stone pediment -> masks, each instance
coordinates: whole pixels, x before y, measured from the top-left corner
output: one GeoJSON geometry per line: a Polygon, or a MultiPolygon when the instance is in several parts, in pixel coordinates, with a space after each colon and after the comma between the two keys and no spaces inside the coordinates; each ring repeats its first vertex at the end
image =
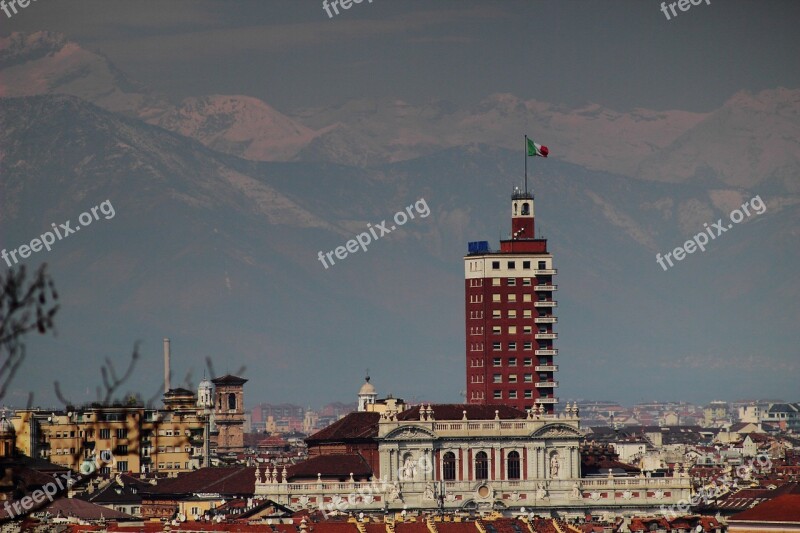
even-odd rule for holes
{"type": "Polygon", "coordinates": [[[438,436],[434,433],[424,428],[416,426],[404,426],[393,430],[386,435],[383,439],[400,440],[427,440],[438,439],[438,436]]]}
{"type": "Polygon", "coordinates": [[[565,438],[582,437],[581,433],[575,428],[564,424],[555,423],[553,424],[548,424],[531,433],[531,438],[565,438]]]}

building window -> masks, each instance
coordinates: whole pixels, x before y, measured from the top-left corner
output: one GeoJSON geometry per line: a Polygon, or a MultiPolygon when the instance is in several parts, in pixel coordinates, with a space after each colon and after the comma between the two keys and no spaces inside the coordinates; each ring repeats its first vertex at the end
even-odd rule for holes
{"type": "Polygon", "coordinates": [[[498,261],[492,261],[492,269],[495,270],[499,270],[500,268],[500,262],[498,261]]]}
{"type": "Polygon", "coordinates": [[[531,350],[532,348],[532,342],[524,342],[523,347],[524,350],[531,350]]]}
{"type": "Polygon", "coordinates": [[[126,445],[117,445],[114,454],[120,456],[124,456],[128,454],[128,446],[126,445]]]}
{"type": "Polygon", "coordinates": [[[502,399],[502,391],[500,390],[495,390],[494,389],[493,394],[494,399],[502,399]]]}
{"type": "Polygon", "coordinates": [[[492,333],[495,335],[500,335],[502,332],[502,327],[500,326],[493,326],[492,329],[492,333]]]}
{"type": "Polygon", "coordinates": [[[120,472],[127,472],[128,470],[128,461],[118,461],[117,464],[117,471],[120,472]]]}
{"type": "Polygon", "coordinates": [[[492,301],[495,302],[500,302],[501,300],[500,294],[494,293],[496,294],[492,294],[492,301]]]}
{"type": "Polygon", "coordinates": [[[498,357],[493,359],[493,366],[498,367],[502,366],[501,360],[502,359],[498,357]]]}
{"type": "Polygon", "coordinates": [[[523,269],[528,270],[531,268],[531,261],[523,261],[523,269]]]}
{"type": "Polygon", "coordinates": [[[532,327],[530,326],[523,326],[523,333],[527,335],[533,334],[532,333],[532,327]]]}
{"type": "Polygon", "coordinates": [[[127,438],[128,432],[128,430],[124,428],[121,428],[116,430],[116,436],[121,439],[123,438],[127,438]]]}
{"type": "Polygon", "coordinates": [[[507,285],[510,286],[516,286],[516,279],[514,278],[508,278],[507,281],[507,285]]]}
{"type": "Polygon", "coordinates": [[[538,261],[538,268],[539,270],[543,270],[547,269],[546,261],[538,261]]]}
{"type": "Polygon", "coordinates": [[[493,310],[492,313],[492,318],[495,319],[501,319],[502,317],[501,310],[493,310]]]}
{"type": "Polygon", "coordinates": [[[492,286],[501,286],[501,279],[499,278],[492,278],[492,286]]]}
{"type": "Polygon", "coordinates": [[[525,374],[524,377],[524,382],[527,383],[532,383],[533,381],[533,375],[531,374],[525,374]]]}
{"type": "Polygon", "coordinates": [[[530,399],[533,397],[532,394],[532,390],[525,390],[524,393],[524,398],[526,399],[530,399]]]}
{"type": "Polygon", "coordinates": [[[523,301],[524,303],[531,302],[532,300],[532,295],[528,293],[527,294],[523,294],[523,301]]]}
{"type": "Polygon", "coordinates": [[[109,428],[99,429],[99,438],[102,439],[110,439],[111,437],[111,431],[109,428]]]}
{"type": "Polygon", "coordinates": [[[523,364],[527,367],[532,366],[532,358],[525,358],[523,364]]]}
{"type": "Polygon", "coordinates": [[[532,312],[530,309],[526,309],[524,310],[523,311],[523,318],[529,319],[527,318],[532,318],[532,312]]]}
{"type": "Polygon", "coordinates": [[[500,374],[494,374],[493,377],[493,383],[502,383],[502,375],[500,374]]]}
{"type": "Polygon", "coordinates": [[[493,345],[493,350],[496,351],[500,351],[501,349],[501,343],[499,342],[494,342],[493,345]]]}
{"type": "Polygon", "coordinates": [[[517,311],[515,310],[508,310],[507,315],[508,318],[511,319],[515,319],[517,316],[517,311]]]}
{"type": "Polygon", "coordinates": [[[508,365],[511,366],[517,366],[517,359],[516,357],[512,357],[508,359],[508,365]]]}
{"type": "Polygon", "coordinates": [[[508,294],[508,298],[507,301],[512,303],[517,301],[517,295],[515,294],[508,294]]]}
{"type": "Polygon", "coordinates": [[[512,480],[516,480],[520,479],[520,457],[519,453],[515,451],[510,451],[507,457],[507,479],[512,480]]]}
{"type": "Polygon", "coordinates": [[[456,481],[456,458],[454,452],[448,452],[444,454],[443,461],[443,469],[442,467],[443,479],[446,481],[456,481]]]}
{"type": "Polygon", "coordinates": [[[509,383],[516,383],[517,381],[517,375],[515,374],[510,374],[508,377],[509,383]]]}
{"type": "MultiPolygon", "coordinates": [[[[517,349],[517,343],[515,342],[509,342],[508,345],[508,350],[513,351],[517,349]]],[[[515,332],[516,334],[516,331],[515,332]]]]}
{"type": "Polygon", "coordinates": [[[515,269],[515,261],[508,261],[507,263],[507,267],[510,271],[511,270],[515,269]]]}
{"type": "Polygon", "coordinates": [[[530,286],[532,285],[532,281],[531,278],[523,278],[522,286],[530,286]]]}
{"type": "Polygon", "coordinates": [[[476,454],[475,459],[475,476],[476,480],[484,480],[488,479],[488,457],[485,452],[481,451],[476,454]]]}

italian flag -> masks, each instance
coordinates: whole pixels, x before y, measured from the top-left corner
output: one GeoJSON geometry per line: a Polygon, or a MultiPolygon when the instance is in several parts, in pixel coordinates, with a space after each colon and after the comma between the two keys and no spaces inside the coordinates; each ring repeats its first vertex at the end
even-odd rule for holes
{"type": "Polygon", "coordinates": [[[549,153],[548,148],[534,142],[530,139],[527,139],[527,156],[536,156],[547,157],[549,153]]]}

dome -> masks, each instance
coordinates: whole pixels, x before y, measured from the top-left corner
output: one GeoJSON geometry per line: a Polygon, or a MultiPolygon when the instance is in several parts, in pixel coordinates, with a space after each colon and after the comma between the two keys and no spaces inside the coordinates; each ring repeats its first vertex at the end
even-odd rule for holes
{"type": "Polygon", "coordinates": [[[15,430],[13,424],[4,416],[0,420],[0,435],[15,435],[15,430]]]}
{"type": "Polygon", "coordinates": [[[362,386],[359,391],[359,396],[364,395],[376,395],[377,393],[375,388],[370,382],[370,378],[368,375],[365,382],[362,386]]]}

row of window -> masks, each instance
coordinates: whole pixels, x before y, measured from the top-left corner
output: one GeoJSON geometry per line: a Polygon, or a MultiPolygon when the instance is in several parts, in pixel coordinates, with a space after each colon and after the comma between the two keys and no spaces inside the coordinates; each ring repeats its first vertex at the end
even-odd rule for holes
{"type": "MultiPolygon", "coordinates": [[[[551,301],[550,293],[542,292],[535,293],[522,293],[522,302],[526,303],[534,301],[551,301]],[[533,299],[533,295],[536,295],[536,300],[533,299]]],[[[471,294],[469,303],[474,304],[478,304],[483,303],[483,294],[471,294]]],[[[517,303],[519,294],[515,293],[508,293],[506,301],[510,303],[517,303]]],[[[497,303],[501,302],[501,293],[492,293],[492,302],[497,303]]]]}
{"type": "MultiPolygon", "coordinates": [[[[548,268],[546,261],[537,261],[537,270],[544,270],[548,268]]],[[[516,261],[510,260],[506,263],[506,268],[510,270],[516,270],[516,261]]],[[[522,262],[522,270],[530,270],[532,262],[527,260],[522,262]]],[[[500,261],[492,261],[492,270],[500,270],[500,261]]]]}
{"type": "MultiPolygon", "coordinates": [[[[521,465],[519,452],[511,451],[506,455],[506,479],[511,480],[516,480],[520,479],[521,465]]],[[[485,452],[481,451],[475,454],[474,465],[474,476],[476,480],[486,480],[489,476],[489,460],[488,456],[485,452]]],[[[457,467],[456,457],[453,452],[448,452],[444,454],[442,461],[442,478],[446,481],[456,481],[457,467]]]]}
{"type": "MultiPolygon", "coordinates": [[[[484,343],[470,343],[470,351],[475,352],[480,352],[484,351],[484,343]]],[[[506,343],[506,351],[517,351],[518,342],[513,341],[506,343]]],[[[537,343],[537,350],[552,350],[552,345],[545,342],[537,343]]],[[[527,341],[522,343],[522,347],[523,351],[528,351],[533,350],[533,342],[527,341]]],[[[502,343],[498,341],[492,343],[492,351],[499,351],[503,350],[502,343]]]]}
{"type": "MultiPolygon", "coordinates": [[[[532,309],[522,309],[522,318],[526,319],[539,318],[548,318],[552,317],[552,314],[533,314],[534,310],[532,309]]],[[[484,319],[484,311],[481,309],[477,310],[469,310],[469,318],[481,320],[484,319]]],[[[494,309],[492,312],[492,319],[502,319],[502,309],[494,309]]],[[[518,314],[515,309],[512,317],[511,310],[508,310],[508,318],[518,318],[518,314]]]]}
{"type": "MultiPolygon", "coordinates": [[[[505,364],[510,367],[514,367],[518,366],[518,357],[508,357],[505,364]]],[[[471,360],[471,367],[484,367],[483,359],[479,358],[475,358],[471,360]]],[[[533,358],[526,357],[522,359],[522,366],[529,367],[533,366],[533,358]]],[[[493,360],[493,367],[502,367],[503,365],[502,357],[495,357],[493,360]]],[[[549,359],[545,356],[543,356],[538,359],[538,365],[549,365],[549,359]]]]}

